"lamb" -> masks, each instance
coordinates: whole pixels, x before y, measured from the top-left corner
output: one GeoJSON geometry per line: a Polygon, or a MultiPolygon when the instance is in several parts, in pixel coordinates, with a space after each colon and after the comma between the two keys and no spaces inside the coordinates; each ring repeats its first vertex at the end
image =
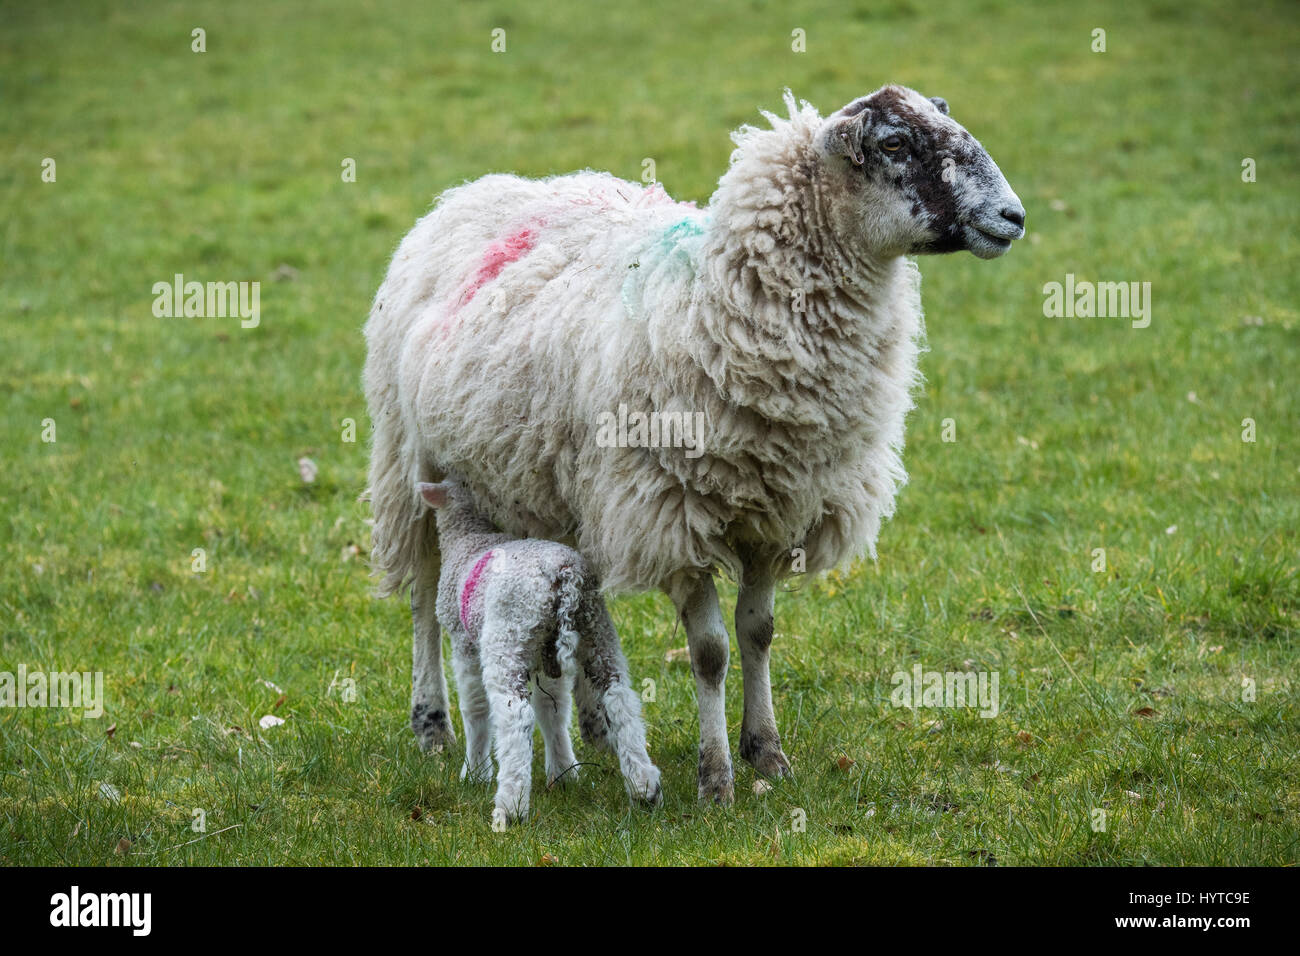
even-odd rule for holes
{"type": "Polygon", "coordinates": [[[438,545],[413,489],[455,468],[489,518],[508,533],[574,542],[608,592],[662,589],[685,625],[699,708],[698,796],[704,801],[731,802],[734,782],[723,703],[730,650],[712,575],[724,572],[739,584],[735,623],[745,693],[738,752],[764,777],[789,774],[773,710],[769,674],[775,586],[795,573],[816,573],[869,553],[906,477],[901,452],[923,331],[917,266],[908,256],[966,250],[985,260],[1002,255],[1024,232],[1024,208],[989,155],[949,114],[946,102],[891,84],[824,117],[786,92],[787,118],[764,113],[771,127],[738,129],[730,165],[705,209],[671,200],[658,184],[646,188],[591,170],[537,181],[493,174],[447,191],[401,242],[369,313],[364,381],[374,428],[370,478],[374,522],[372,556],[382,595],[410,585],[414,625],[412,728],[425,749],[452,741],[438,627],[429,605],[438,577],[438,545]],[[638,416],[703,421],[705,433],[692,443],[653,441],[646,428],[619,429],[612,447],[603,424],[623,406],[638,416]]]}
{"type": "Polygon", "coordinates": [[[534,716],[543,731],[548,786],[578,772],[569,734],[570,688],[575,684],[584,721],[600,713],[631,797],[651,805],[661,802],[660,775],[647,754],[638,696],[633,690],[616,631],[589,568],[576,551],[555,542],[517,539],[495,531],[459,482],[451,478],[439,484],[419,483],[418,492],[435,512],[442,563],[436,603],[437,621],[451,634],[455,675],[467,743],[461,778],[487,783],[491,778],[490,744],[494,736],[499,769],[493,821],[508,824],[526,817],[529,808],[534,716]]]}

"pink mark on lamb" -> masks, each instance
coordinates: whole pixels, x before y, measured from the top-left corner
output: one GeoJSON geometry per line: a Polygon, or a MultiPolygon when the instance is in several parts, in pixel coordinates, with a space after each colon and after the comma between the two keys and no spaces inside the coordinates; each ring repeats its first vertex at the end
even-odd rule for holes
{"type": "Polygon", "coordinates": [[[483,286],[497,278],[505,266],[522,258],[535,244],[537,236],[536,230],[530,227],[526,227],[508,236],[491,243],[485,251],[477,272],[464,286],[458,299],[458,305],[468,303],[483,286]]]}
{"type": "Polygon", "coordinates": [[[472,633],[469,621],[471,613],[471,603],[480,580],[481,576],[496,553],[490,550],[481,556],[471,570],[467,578],[460,597],[460,620],[467,633],[472,633]]]}

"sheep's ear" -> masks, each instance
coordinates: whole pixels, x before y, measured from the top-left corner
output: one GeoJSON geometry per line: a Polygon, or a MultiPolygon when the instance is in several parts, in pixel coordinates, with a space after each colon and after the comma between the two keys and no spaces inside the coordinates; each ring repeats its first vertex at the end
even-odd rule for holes
{"type": "MultiPolygon", "coordinates": [[[[851,114],[834,120],[827,139],[827,145],[832,151],[846,154],[855,165],[862,166],[865,162],[863,142],[867,109],[861,108],[851,114]]],[[[855,108],[851,106],[845,109],[855,108]]]]}
{"type": "Polygon", "coordinates": [[[419,493],[428,505],[433,508],[443,507],[448,501],[448,491],[445,484],[435,484],[420,482],[417,486],[419,493]]]}
{"type": "Polygon", "coordinates": [[[949,106],[946,100],[941,97],[931,97],[930,100],[939,110],[939,111],[945,115],[949,115],[949,106]]]}

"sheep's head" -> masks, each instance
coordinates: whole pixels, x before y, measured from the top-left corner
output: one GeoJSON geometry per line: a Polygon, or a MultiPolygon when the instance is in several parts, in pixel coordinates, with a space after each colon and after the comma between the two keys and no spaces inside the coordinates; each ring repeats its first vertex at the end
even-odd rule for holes
{"type": "Polygon", "coordinates": [[[1001,256],[1024,232],[1024,208],[990,156],[969,133],[949,116],[945,100],[926,97],[906,87],[889,85],[847,105],[825,120],[815,138],[831,200],[827,213],[835,230],[852,245],[863,246],[879,255],[942,253],[966,250],[985,260],[1001,256]]]}

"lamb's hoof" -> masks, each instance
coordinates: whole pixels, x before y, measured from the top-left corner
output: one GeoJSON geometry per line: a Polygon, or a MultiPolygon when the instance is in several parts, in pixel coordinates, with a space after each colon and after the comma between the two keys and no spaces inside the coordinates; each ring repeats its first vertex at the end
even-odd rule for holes
{"type": "Polygon", "coordinates": [[[410,720],[411,728],[416,737],[420,750],[425,753],[441,752],[449,745],[455,744],[456,736],[448,714],[445,710],[433,709],[423,703],[413,705],[410,720]]]}
{"type": "Polygon", "coordinates": [[[518,825],[526,814],[526,809],[522,813],[502,806],[495,806],[491,815],[491,827],[494,832],[502,832],[513,826],[518,825]]]}
{"type": "Polygon", "coordinates": [[[493,776],[493,766],[490,760],[481,764],[471,767],[467,760],[462,766],[460,773],[460,780],[475,784],[487,784],[492,782],[493,776]]]}
{"type": "Polygon", "coordinates": [[[701,749],[698,776],[698,798],[701,803],[728,806],[734,802],[734,778],[729,754],[725,750],[701,749]]]}
{"type": "Polygon", "coordinates": [[[740,756],[747,762],[762,776],[769,779],[782,779],[793,775],[788,761],[781,748],[779,738],[774,731],[767,733],[753,733],[742,730],[740,737],[740,756]]]}
{"type": "Polygon", "coordinates": [[[560,770],[547,769],[547,789],[562,788],[568,786],[576,782],[579,777],[579,767],[576,763],[560,770]]]}
{"type": "Polygon", "coordinates": [[[651,768],[652,772],[647,774],[641,779],[635,782],[629,781],[628,786],[629,793],[634,801],[648,808],[661,806],[663,802],[663,795],[660,780],[660,775],[657,768],[651,768]]]}
{"type": "Polygon", "coordinates": [[[585,744],[596,749],[606,751],[613,751],[608,735],[608,721],[603,712],[583,712],[579,713],[579,725],[581,738],[585,744]]]}

